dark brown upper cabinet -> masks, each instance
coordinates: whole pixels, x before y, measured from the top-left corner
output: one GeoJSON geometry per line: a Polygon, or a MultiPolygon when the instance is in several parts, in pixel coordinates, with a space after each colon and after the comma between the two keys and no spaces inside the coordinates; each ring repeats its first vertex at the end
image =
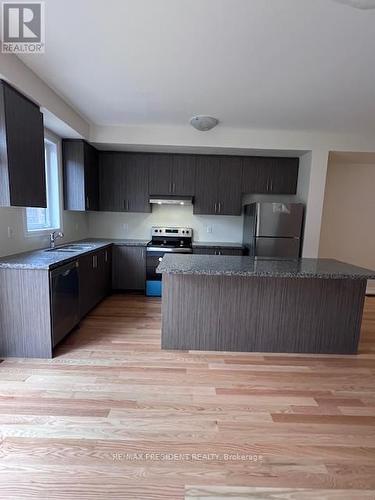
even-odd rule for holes
{"type": "Polygon", "coordinates": [[[122,159],[122,155],[114,152],[99,152],[99,205],[101,211],[108,211],[119,212],[124,211],[124,196],[125,188],[124,184],[125,180],[124,169],[124,163],[122,159]]]}
{"type": "Polygon", "coordinates": [[[47,207],[46,190],[43,116],[39,107],[4,81],[0,81],[0,206],[41,207],[47,207]]]}
{"type": "Polygon", "coordinates": [[[149,203],[149,155],[141,153],[133,153],[99,152],[99,159],[100,199],[100,211],[128,212],[151,212],[151,206],[149,203]]]}
{"type": "Polygon", "coordinates": [[[63,139],[62,144],[63,170],[64,186],[64,206],[65,210],[80,211],[99,210],[99,188],[98,165],[98,153],[96,149],[85,141],[78,139],[63,139]]]}
{"type": "Polygon", "coordinates": [[[297,189],[298,174],[299,162],[299,158],[280,158],[258,157],[243,157],[243,180],[242,193],[248,193],[271,194],[295,194],[297,189]]]}
{"type": "Polygon", "coordinates": [[[242,207],[241,199],[242,183],[242,162],[240,157],[210,156],[202,156],[197,156],[195,191],[194,214],[221,215],[241,215],[242,207]]]}
{"type": "Polygon", "coordinates": [[[195,170],[196,158],[194,155],[174,154],[149,154],[150,170],[150,180],[149,189],[150,195],[163,195],[192,196],[195,194],[195,170]]]}

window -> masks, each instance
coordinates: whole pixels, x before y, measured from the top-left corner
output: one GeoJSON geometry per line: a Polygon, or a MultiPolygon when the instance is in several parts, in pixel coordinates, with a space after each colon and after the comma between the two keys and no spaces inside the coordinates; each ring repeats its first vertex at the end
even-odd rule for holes
{"type": "Polygon", "coordinates": [[[57,144],[49,139],[45,139],[45,163],[46,173],[47,195],[47,208],[26,208],[26,224],[28,233],[38,232],[46,230],[53,230],[60,229],[60,214],[59,191],[59,179],[58,156],[57,144]]]}

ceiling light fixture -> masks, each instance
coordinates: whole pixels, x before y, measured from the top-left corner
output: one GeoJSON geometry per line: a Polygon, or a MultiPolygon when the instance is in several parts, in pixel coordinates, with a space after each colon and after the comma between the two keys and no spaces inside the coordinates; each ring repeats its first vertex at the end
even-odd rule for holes
{"type": "Polygon", "coordinates": [[[210,130],[216,126],[219,122],[219,120],[213,117],[204,115],[196,115],[191,118],[190,123],[194,128],[200,131],[206,131],[210,130]]]}
{"type": "Polygon", "coordinates": [[[375,0],[334,0],[334,1],[356,8],[364,10],[373,9],[375,9],[375,0]]]}

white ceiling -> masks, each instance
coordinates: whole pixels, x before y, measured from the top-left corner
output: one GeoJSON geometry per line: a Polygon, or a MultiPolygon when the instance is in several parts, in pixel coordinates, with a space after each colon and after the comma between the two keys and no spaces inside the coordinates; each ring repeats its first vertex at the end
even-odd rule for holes
{"type": "Polygon", "coordinates": [[[329,0],[46,0],[46,51],[44,55],[22,56],[23,61],[88,119],[97,125],[186,124],[193,114],[208,114],[218,117],[224,127],[323,130],[357,132],[375,130],[375,11],[358,10],[329,0]]]}

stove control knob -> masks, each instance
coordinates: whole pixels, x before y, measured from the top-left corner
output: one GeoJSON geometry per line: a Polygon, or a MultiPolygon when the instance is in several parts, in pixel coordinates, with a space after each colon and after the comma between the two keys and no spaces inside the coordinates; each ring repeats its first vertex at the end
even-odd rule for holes
{"type": "Polygon", "coordinates": [[[158,258],[159,262],[160,262],[164,259],[161,257],[158,258]]]}

